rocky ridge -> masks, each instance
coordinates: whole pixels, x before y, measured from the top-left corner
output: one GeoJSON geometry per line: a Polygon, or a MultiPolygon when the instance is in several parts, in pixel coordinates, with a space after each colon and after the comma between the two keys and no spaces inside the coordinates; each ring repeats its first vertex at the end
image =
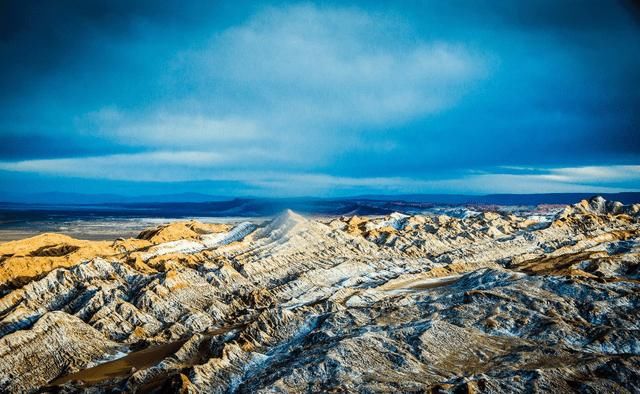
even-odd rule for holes
{"type": "Polygon", "coordinates": [[[410,392],[430,390],[448,392],[598,391],[640,392],[640,267],[640,205],[624,205],[595,198],[565,208],[547,223],[497,211],[462,217],[392,214],[385,217],[344,217],[322,220],[306,218],[289,211],[261,225],[240,222],[234,226],[183,222],[142,232],[138,239],[92,242],[51,234],[0,244],[0,392],[101,392],[166,390],[176,392],[298,392],[305,391],[410,392]]]}

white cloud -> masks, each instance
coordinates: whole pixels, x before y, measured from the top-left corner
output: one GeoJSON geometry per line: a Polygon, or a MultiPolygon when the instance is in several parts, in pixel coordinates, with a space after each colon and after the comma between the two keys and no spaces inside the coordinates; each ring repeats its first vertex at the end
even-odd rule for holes
{"type": "Polygon", "coordinates": [[[194,151],[158,151],[130,154],[120,154],[90,157],[55,159],[28,160],[15,162],[0,162],[0,169],[11,171],[28,172],[86,178],[134,181],[186,181],[205,177],[210,171],[224,167],[230,162],[236,161],[235,157],[225,157],[217,153],[194,151]]]}
{"type": "Polygon", "coordinates": [[[548,176],[563,182],[584,183],[618,182],[635,181],[640,180],[640,166],[636,165],[619,165],[617,166],[593,166],[573,167],[554,169],[549,170],[548,176]]]}
{"type": "Polygon", "coordinates": [[[361,194],[363,190],[367,193],[487,193],[608,192],[630,191],[639,189],[617,186],[618,181],[640,185],[640,166],[598,166],[545,169],[546,173],[525,174],[484,173],[470,170],[467,175],[453,178],[434,180],[403,177],[357,177],[337,176],[315,172],[257,169],[250,166],[243,168],[236,166],[237,156],[226,157],[215,153],[196,151],[158,151],[154,152],[65,159],[28,160],[13,162],[0,162],[0,170],[40,173],[87,178],[133,181],[169,182],[186,181],[233,181],[245,185],[237,190],[240,195],[246,192],[277,196],[290,195],[310,195],[361,194]]]}
{"type": "Polygon", "coordinates": [[[222,144],[259,142],[261,137],[253,121],[235,117],[216,118],[200,114],[174,113],[162,111],[158,111],[146,114],[142,116],[128,114],[115,108],[104,108],[88,114],[78,121],[80,127],[91,130],[96,134],[114,138],[126,144],[159,147],[186,148],[194,148],[206,146],[216,147],[222,144]]]}
{"type": "Polygon", "coordinates": [[[335,176],[324,174],[266,170],[247,168],[239,168],[234,164],[235,158],[228,159],[214,153],[191,151],[170,152],[166,151],[152,152],[63,159],[28,160],[13,162],[0,162],[0,170],[46,174],[95,179],[156,182],[205,181],[229,181],[238,182],[244,185],[244,189],[238,190],[239,194],[248,192],[266,195],[330,195],[337,191],[356,190],[363,187],[392,192],[403,190],[406,186],[416,181],[397,177],[379,177],[359,178],[335,176]]]}
{"type": "Polygon", "coordinates": [[[255,16],[242,25],[230,29],[215,37],[207,47],[181,55],[182,65],[193,75],[198,76],[198,85],[207,89],[221,82],[231,88],[246,91],[259,98],[259,105],[266,105],[268,111],[275,110],[282,114],[282,119],[301,124],[312,121],[342,125],[387,123],[398,122],[442,110],[455,102],[464,91],[464,87],[484,74],[484,60],[474,55],[460,43],[426,42],[416,39],[403,21],[354,9],[321,8],[311,5],[280,9],[272,8],[255,16]]]}
{"type": "MultiPolygon", "coordinates": [[[[101,108],[79,119],[77,123],[81,130],[125,144],[151,149],[206,150],[223,153],[240,145],[249,150],[267,149],[298,169],[309,171],[331,162],[332,158],[356,145],[369,146],[365,132],[374,129],[384,129],[443,110],[456,103],[472,84],[484,76],[485,60],[459,43],[438,41],[428,42],[417,38],[405,21],[353,8],[338,8],[304,5],[279,8],[268,8],[242,23],[216,35],[204,44],[178,54],[161,80],[180,81],[181,89],[173,87],[167,91],[181,92],[130,112],[114,107],[101,108]]],[[[257,157],[238,157],[240,166],[252,163],[255,169],[270,165],[257,157]]]]}
{"type": "Polygon", "coordinates": [[[441,181],[438,186],[446,190],[454,190],[464,193],[551,193],[574,192],[615,192],[639,190],[638,188],[629,187],[628,184],[640,185],[640,166],[630,165],[612,165],[605,166],[562,167],[554,168],[504,167],[506,169],[526,172],[515,174],[506,173],[471,172],[466,176],[456,179],[441,181]],[[621,186],[622,182],[627,184],[621,186]]]}

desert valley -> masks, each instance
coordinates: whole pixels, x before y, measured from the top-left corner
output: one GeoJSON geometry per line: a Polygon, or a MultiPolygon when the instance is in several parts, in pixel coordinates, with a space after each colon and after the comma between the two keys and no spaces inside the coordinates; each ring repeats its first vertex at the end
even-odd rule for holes
{"type": "Polygon", "coordinates": [[[640,205],[625,205],[596,197],[558,209],[546,216],[490,210],[454,217],[443,214],[307,217],[288,211],[263,222],[206,223],[182,221],[145,230],[135,238],[88,242],[52,232],[0,244],[0,390],[4,392],[177,392],[200,393],[231,392],[520,392],[525,391],[636,392],[640,391],[640,205]]]}

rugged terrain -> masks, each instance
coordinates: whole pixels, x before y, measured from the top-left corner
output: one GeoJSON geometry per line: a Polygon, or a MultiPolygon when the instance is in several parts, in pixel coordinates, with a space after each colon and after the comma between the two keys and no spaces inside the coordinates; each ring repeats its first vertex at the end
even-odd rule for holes
{"type": "Polygon", "coordinates": [[[7,392],[140,392],[159,391],[204,393],[227,392],[307,392],[330,391],[383,392],[532,392],[640,392],[640,205],[624,205],[595,198],[565,208],[549,217],[497,212],[476,212],[459,218],[436,214],[372,217],[306,218],[290,211],[263,223],[211,224],[180,222],[145,231],[135,239],[119,239],[112,242],[79,240],[51,233],[0,245],[0,391],[7,392]]]}

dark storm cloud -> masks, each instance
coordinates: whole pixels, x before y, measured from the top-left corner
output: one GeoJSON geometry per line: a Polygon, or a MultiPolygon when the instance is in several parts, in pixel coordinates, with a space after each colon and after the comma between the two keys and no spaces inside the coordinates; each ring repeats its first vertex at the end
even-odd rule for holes
{"type": "Polygon", "coordinates": [[[30,84],[37,83],[37,78],[53,72],[83,56],[83,52],[95,36],[103,35],[115,38],[126,36],[132,21],[142,18],[157,20],[164,16],[154,11],[153,2],[103,1],[83,1],[3,1],[0,5],[0,57],[4,59],[0,78],[3,96],[12,96],[30,84]]]}

